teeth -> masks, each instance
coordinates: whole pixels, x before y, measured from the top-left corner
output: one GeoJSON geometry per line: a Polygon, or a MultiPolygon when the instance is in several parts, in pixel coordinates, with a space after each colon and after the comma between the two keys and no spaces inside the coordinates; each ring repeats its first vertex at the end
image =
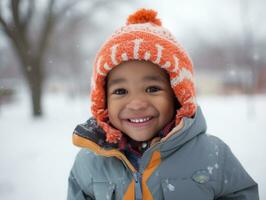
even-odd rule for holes
{"type": "Polygon", "coordinates": [[[147,121],[150,120],[150,117],[145,117],[147,118],[132,119],[129,119],[130,122],[137,123],[142,123],[147,121]]]}

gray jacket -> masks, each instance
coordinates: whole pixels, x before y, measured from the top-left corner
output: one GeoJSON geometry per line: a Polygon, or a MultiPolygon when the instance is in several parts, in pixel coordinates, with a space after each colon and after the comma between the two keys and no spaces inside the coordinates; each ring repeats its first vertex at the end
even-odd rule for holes
{"type": "Polygon", "coordinates": [[[199,107],[194,118],[184,118],[182,128],[173,134],[167,139],[159,142],[145,151],[139,163],[139,170],[137,171],[123,154],[116,149],[116,147],[105,143],[104,134],[93,119],[89,119],[87,123],[77,126],[72,137],[75,145],[82,147],[76,158],[69,177],[68,200],[82,200],[89,199],[106,200],[113,199],[120,200],[124,199],[129,200],[141,199],[148,200],[172,200],[176,199],[187,200],[258,200],[258,186],[252,179],[244,169],[226,144],[216,137],[205,134],[206,130],[206,123],[200,108],[199,107]]]}

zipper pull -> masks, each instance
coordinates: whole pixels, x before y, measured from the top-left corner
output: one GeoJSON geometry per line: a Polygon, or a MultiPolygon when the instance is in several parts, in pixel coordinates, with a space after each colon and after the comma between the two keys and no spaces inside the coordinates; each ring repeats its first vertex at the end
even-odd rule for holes
{"type": "Polygon", "coordinates": [[[138,172],[135,172],[133,175],[135,182],[135,199],[138,200],[142,200],[142,185],[141,187],[142,181],[142,174],[138,172]]]}

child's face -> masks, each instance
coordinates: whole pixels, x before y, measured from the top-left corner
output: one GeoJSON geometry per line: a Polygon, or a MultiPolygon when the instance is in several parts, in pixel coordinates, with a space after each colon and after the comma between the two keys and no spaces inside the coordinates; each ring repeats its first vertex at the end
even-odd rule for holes
{"type": "Polygon", "coordinates": [[[168,75],[159,67],[149,62],[141,61],[131,61],[120,64],[109,73],[107,81],[107,103],[109,119],[113,126],[129,136],[131,138],[137,141],[146,141],[150,139],[168,123],[172,120],[175,112],[174,103],[174,95],[170,85],[168,75]]]}

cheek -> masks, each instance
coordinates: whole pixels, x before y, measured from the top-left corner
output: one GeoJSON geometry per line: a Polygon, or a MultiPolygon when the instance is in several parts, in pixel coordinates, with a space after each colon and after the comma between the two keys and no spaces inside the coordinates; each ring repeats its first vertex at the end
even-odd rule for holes
{"type": "Polygon", "coordinates": [[[159,103],[157,104],[159,105],[158,108],[159,110],[163,115],[164,116],[168,118],[172,118],[172,116],[173,116],[175,112],[174,99],[172,97],[166,96],[163,98],[161,98],[159,103]]]}
{"type": "Polygon", "coordinates": [[[114,109],[108,109],[108,117],[110,122],[113,126],[117,127],[117,117],[115,116],[117,116],[115,112],[114,113],[114,109]]]}
{"type": "Polygon", "coordinates": [[[114,110],[115,106],[112,102],[107,102],[107,107],[109,118],[113,116],[115,112],[115,108],[114,110]]]}
{"type": "Polygon", "coordinates": [[[109,119],[112,124],[115,125],[118,117],[119,109],[119,105],[116,101],[110,100],[108,101],[107,102],[107,107],[109,119]]]}

